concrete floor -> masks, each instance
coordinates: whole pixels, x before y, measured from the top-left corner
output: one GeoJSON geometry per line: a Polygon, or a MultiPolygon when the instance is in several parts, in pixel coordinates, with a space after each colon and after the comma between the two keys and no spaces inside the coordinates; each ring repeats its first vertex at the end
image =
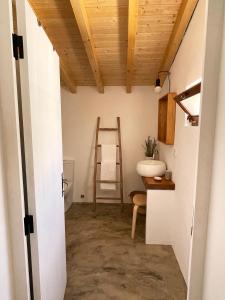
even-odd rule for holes
{"type": "Polygon", "coordinates": [[[95,218],[90,204],[73,204],[71,208],[66,215],[67,261],[68,282],[66,291],[65,300],[76,300],[80,299],[85,300],[140,300],[144,299],[153,300],[182,300],[186,299],[186,286],[171,246],[148,246],[144,244],[144,239],[145,221],[144,216],[139,215],[136,234],[136,238],[133,242],[130,237],[132,212],[132,205],[125,205],[124,213],[121,214],[119,205],[105,204],[98,204],[97,209],[97,217],[95,218]]]}

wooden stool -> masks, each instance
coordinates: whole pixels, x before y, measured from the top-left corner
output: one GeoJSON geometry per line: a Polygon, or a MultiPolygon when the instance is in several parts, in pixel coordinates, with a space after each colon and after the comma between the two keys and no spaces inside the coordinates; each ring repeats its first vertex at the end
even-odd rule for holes
{"type": "Polygon", "coordinates": [[[133,212],[132,227],[131,238],[134,239],[136,226],[137,214],[137,213],[144,214],[146,213],[146,208],[145,210],[147,200],[147,196],[146,192],[140,191],[132,191],[130,195],[131,199],[134,204],[133,212]]]}

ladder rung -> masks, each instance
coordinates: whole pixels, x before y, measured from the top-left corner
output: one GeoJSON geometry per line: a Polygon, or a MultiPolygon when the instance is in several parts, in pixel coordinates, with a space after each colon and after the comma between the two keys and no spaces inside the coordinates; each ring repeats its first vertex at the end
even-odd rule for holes
{"type": "MultiPolygon", "coordinates": [[[[97,162],[98,165],[101,165],[101,162],[97,162]]],[[[119,161],[118,163],[117,161],[116,165],[120,165],[119,161]]]]}
{"type": "Polygon", "coordinates": [[[96,180],[96,182],[101,183],[122,183],[120,181],[108,180],[96,180]]]}
{"type": "MultiPolygon", "coordinates": [[[[102,147],[102,145],[100,144],[98,145],[96,146],[98,147],[102,147]]],[[[116,145],[116,147],[121,147],[118,145],[116,145]]]]}
{"type": "Polygon", "coordinates": [[[103,200],[121,200],[121,198],[119,197],[96,197],[96,199],[103,200]]]}
{"type": "Polygon", "coordinates": [[[99,131],[118,131],[118,128],[99,128],[99,131]]]}

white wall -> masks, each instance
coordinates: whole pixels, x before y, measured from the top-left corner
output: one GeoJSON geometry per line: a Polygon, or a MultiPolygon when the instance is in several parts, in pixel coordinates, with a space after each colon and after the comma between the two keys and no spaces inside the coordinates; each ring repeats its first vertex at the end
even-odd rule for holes
{"type": "Polygon", "coordinates": [[[157,130],[157,101],[152,87],[134,87],[132,94],[127,94],[124,87],[105,87],[105,94],[99,94],[94,87],[79,87],[76,94],[71,94],[62,88],[62,113],[63,135],[63,147],[64,157],[70,157],[75,159],[75,186],[74,201],[92,201],[93,180],[94,142],[97,118],[99,115],[102,119],[101,125],[107,127],[116,126],[116,117],[120,115],[121,121],[122,141],[125,195],[126,199],[130,191],[137,189],[144,189],[141,179],[136,173],[136,165],[137,161],[144,159],[144,150],[142,146],[144,144],[144,140],[148,135],[152,136],[156,136],[157,130]],[[85,194],[85,199],[80,198],[80,194],[85,194]]]}
{"type": "Polygon", "coordinates": [[[220,0],[216,1],[212,0],[208,0],[207,5],[206,42],[204,58],[204,67],[202,87],[202,100],[201,107],[200,130],[197,173],[196,184],[196,194],[195,209],[194,228],[192,237],[190,261],[190,273],[188,287],[188,299],[193,300],[198,300],[203,298],[203,283],[206,243],[209,205],[211,192],[212,169],[215,133],[216,121],[219,76],[223,31],[224,7],[224,1],[220,0]]]}
{"type": "Polygon", "coordinates": [[[225,141],[224,137],[225,127],[225,83],[225,72],[224,68],[225,62],[225,23],[223,29],[223,40],[222,57],[220,65],[220,76],[219,85],[218,104],[216,122],[214,157],[212,177],[211,194],[211,202],[209,210],[208,232],[205,267],[204,289],[203,300],[212,300],[214,299],[221,300],[225,299],[225,286],[224,282],[225,276],[225,236],[224,232],[225,226],[225,186],[224,181],[225,155],[225,141]]]}
{"type": "MultiPolygon", "coordinates": [[[[173,247],[186,283],[188,279],[188,272],[191,232],[193,204],[195,196],[196,172],[197,157],[199,133],[199,127],[185,126],[185,114],[177,104],[176,113],[176,118],[175,139],[174,146],[167,146],[160,143],[160,158],[166,161],[169,169],[173,171],[173,179],[176,185],[174,206],[173,211],[174,215],[173,234],[173,247]]],[[[200,0],[197,7],[188,29],[183,40],[171,69],[171,91],[178,94],[183,91],[193,82],[202,77],[203,61],[204,56],[205,20],[205,0],[200,0]]],[[[168,92],[167,82],[163,88],[162,94],[168,92]]]]}
{"type": "Polygon", "coordinates": [[[13,276],[12,267],[12,258],[11,253],[10,236],[9,224],[8,209],[7,203],[6,180],[6,176],[4,170],[4,162],[2,134],[2,124],[0,124],[0,287],[1,295],[2,299],[7,300],[14,300],[13,276]]]}

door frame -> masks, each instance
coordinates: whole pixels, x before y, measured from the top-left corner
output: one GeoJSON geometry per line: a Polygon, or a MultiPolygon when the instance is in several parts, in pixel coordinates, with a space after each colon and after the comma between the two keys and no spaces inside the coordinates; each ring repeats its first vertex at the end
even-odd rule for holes
{"type": "MultiPolygon", "coordinates": [[[[24,191],[21,152],[20,128],[18,102],[18,96],[16,70],[15,60],[13,56],[13,45],[12,41],[13,27],[13,13],[11,0],[0,1],[0,36],[2,40],[0,62],[1,67],[0,82],[0,106],[2,117],[2,124],[4,136],[4,149],[6,161],[5,165],[7,180],[6,179],[9,208],[8,206],[10,230],[9,228],[12,252],[13,278],[13,284],[15,300],[31,300],[28,261],[27,240],[24,229],[24,219],[26,212],[26,208],[24,204],[24,191]]],[[[22,97],[24,105],[23,110],[23,117],[31,123],[30,105],[29,72],[29,63],[26,51],[27,47],[26,32],[26,15],[29,3],[27,0],[14,0],[13,4],[16,4],[17,24],[17,34],[23,36],[24,54],[25,59],[19,60],[22,97]]],[[[34,220],[34,233],[31,237],[32,267],[35,271],[33,274],[34,296],[35,300],[41,299],[39,263],[39,258],[37,252],[38,247],[36,222],[34,220]]],[[[33,203],[29,208],[29,212],[35,216],[35,206],[30,197],[35,197],[33,192],[34,182],[33,170],[31,166],[32,154],[28,152],[29,158],[30,166],[27,165],[28,176],[29,204],[33,203]]],[[[24,128],[25,135],[31,137],[25,141],[32,149],[32,142],[31,127],[26,125],[24,128]]]]}
{"type": "Polygon", "coordinates": [[[1,40],[5,42],[1,44],[1,48],[0,63],[1,67],[0,82],[0,88],[2,120],[4,148],[5,156],[6,160],[5,165],[6,174],[7,192],[8,208],[9,212],[10,236],[12,255],[13,275],[14,291],[16,300],[30,300],[30,295],[29,274],[28,269],[27,244],[24,232],[24,219],[25,213],[22,172],[21,151],[18,110],[18,105],[15,64],[13,54],[12,36],[13,30],[13,25],[12,2],[11,0],[0,1],[0,20],[3,22],[0,25],[0,34],[1,40]]]}

